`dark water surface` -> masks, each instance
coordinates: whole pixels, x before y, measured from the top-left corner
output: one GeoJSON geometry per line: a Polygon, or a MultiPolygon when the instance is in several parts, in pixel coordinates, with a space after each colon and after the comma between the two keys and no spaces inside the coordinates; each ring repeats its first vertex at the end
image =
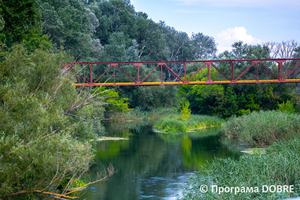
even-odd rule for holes
{"type": "Polygon", "coordinates": [[[233,147],[229,147],[222,142],[218,129],[211,129],[200,132],[195,132],[188,134],[173,135],[153,132],[150,127],[144,127],[138,132],[133,133],[128,140],[118,141],[103,141],[95,143],[94,147],[96,151],[96,162],[90,169],[90,175],[93,180],[103,177],[103,169],[112,164],[117,172],[106,181],[93,184],[86,191],[82,199],[92,200],[96,199],[121,200],[150,199],[176,199],[180,197],[181,189],[188,177],[193,175],[195,171],[216,157],[221,158],[230,157],[237,158],[240,154],[239,150],[233,147]]]}

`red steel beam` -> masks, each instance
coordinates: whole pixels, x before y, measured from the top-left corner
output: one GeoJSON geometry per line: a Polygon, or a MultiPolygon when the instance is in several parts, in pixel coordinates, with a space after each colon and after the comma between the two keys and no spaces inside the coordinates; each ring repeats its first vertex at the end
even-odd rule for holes
{"type": "Polygon", "coordinates": [[[259,65],[261,65],[262,68],[266,70],[266,72],[276,79],[278,79],[278,77],[274,75],[271,71],[260,62],[259,65]]]}
{"type": "Polygon", "coordinates": [[[135,80],[122,69],[117,65],[118,68],[124,73],[126,73],[124,74],[132,80],[132,81],[137,82],[135,80]]]}
{"type": "Polygon", "coordinates": [[[163,65],[176,77],[181,81],[184,82],[176,73],[165,64],[163,65]]]}
{"type": "Polygon", "coordinates": [[[189,83],[190,81],[190,80],[194,78],[206,65],[206,63],[192,76],[188,81],[189,83]]]}
{"type": "Polygon", "coordinates": [[[299,67],[300,64],[300,60],[287,74],[282,78],[285,79],[289,76],[299,67]]]}
{"type": "Polygon", "coordinates": [[[213,64],[211,65],[222,75],[228,80],[230,80],[226,75],[213,64]]]}
{"type": "Polygon", "coordinates": [[[161,63],[158,63],[158,64],[145,78],[140,82],[143,82],[155,69],[159,66],[160,66],[161,63]]]}

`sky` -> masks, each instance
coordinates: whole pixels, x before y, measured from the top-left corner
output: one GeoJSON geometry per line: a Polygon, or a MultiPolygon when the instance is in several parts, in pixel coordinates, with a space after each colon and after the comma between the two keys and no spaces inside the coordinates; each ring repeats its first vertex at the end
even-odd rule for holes
{"type": "Polygon", "coordinates": [[[134,6],[136,11],[141,11],[147,13],[149,18],[156,22],[163,21],[169,26],[173,27],[179,31],[185,32],[190,36],[194,33],[200,32],[206,35],[213,37],[217,44],[218,54],[226,50],[231,50],[231,46],[234,42],[241,41],[248,44],[254,45],[269,42],[274,42],[278,43],[289,40],[294,40],[300,44],[300,0],[131,0],[131,4],[134,6]]]}

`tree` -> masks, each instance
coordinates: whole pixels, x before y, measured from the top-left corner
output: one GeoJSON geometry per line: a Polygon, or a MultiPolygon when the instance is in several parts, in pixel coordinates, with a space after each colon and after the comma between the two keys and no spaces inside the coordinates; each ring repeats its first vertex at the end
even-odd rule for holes
{"type": "Polygon", "coordinates": [[[29,53],[22,45],[12,46],[11,51],[1,51],[0,76],[0,113],[1,117],[0,122],[0,198],[16,197],[20,196],[24,199],[33,198],[39,199],[51,192],[56,197],[63,195],[71,196],[74,192],[68,192],[69,188],[73,186],[75,180],[81,179],[93,161],[94,155],[90,144],[87,140],[94,139],[103,133],[104,129],[100,122],[103,118],[103,106],[105,102],[101,99],[86,99],[87,95],[92,96],[88,91],[77,91],[70,80],[66,79],[63,72],[59,70],[62,63],[66,63],[70,58],[63,52],[56,53],[39,49],[29,53]],[[98,106],[90,104],[98,104],[98,106]]]}
{"type": "MultiPolygon", "coordinates": [[[[217,97],[223,96],[224,94],[224,90],[222,85],[181,85],[178,90],[178,94],[182,97],[190,102],[190,107],[192,111],[192,113],[198,114],[202,114],[213,115],[214,113],[214,107],[217,106],[217,97]]],[[[205,68],[200,71],[193,79],[193,81],[205,81],[208,79],[206,78],[207,72],[207,68],[205,68]]],[[[193,71],[187,71],[192,74],[195,72],[192,70],[196,70],[201,64],[188,64],[186,68],[193,71]]],[[[218,74],[216,70],[212,68],[211,71],[211,78],[213,79],[217,79],[218,75],[218,74]]],[[[190,79],[191,75],[187,73],[187,79],[190,79]]]]}
{"type": "Polygon", "coordinates": [[[292,58],[294,53],[295,53],[297,46],[298,48],[298,43],[294,40],[289,40],[285,42],[283,41],[280,43],[271,42],[265,43],[265,47],[266,45],[268,47],[270,52],[270,56],[273,58],[292,58]]]}
{"type": "Polygon", "coordinates": [[[176,30],[172,27],[167,26],[164,21],[160,21],[159,24],[162,28],[162,32],[166,41],[167,49],[168,49],[167,53],[168,55],[167,56],[168,60],[173,61],[193,60],[194,56],[192,51],[190,38],[189,38],[188,34],[184,32],[180,32],[176,30]]]}
{"type": "Polygon", "coordinates": [[[100,43],[97,44],[97,40],[93,40],[91,36],[91,32],[94,32],[93,27],[97,26],[97,22],[90,10],[86,9],[80,2],[76,0],[60,1],[53,1],[39,0],[38,4],[42,14],[43,20],[43,34],[47,34],[50,38],[58,47],[64,46],[64,49],[70,51],[71,55],[77,58],[83,58],[88,59],[91,53],[89,53],[92,49],[95,50],[100,46],[100,43]]]}
{"type": "Polygon", "coordinates": [[[202,33],[193,34],[195,33],[193,33],[191,38],[191,42],[194,55],[195,59],[209,59],[213,57],[217,51],[217,47],[213,37],[207,36],[202,33]]]}
{"type": "Polygon", "coordinates": [[[188,119],[191,115],[191,110],[189,108],[190,103],[187,101],[183,102],[183,104],[181,110],[182,118],[180,118],[184,121],[188,119]]]}
{"type": "Polygon", "coordinates": [[[10,1],[1,1],[0,8],[0,21],[2,32],[0,36],[0,42],[5,44],[9,48],[14,44],[24,42],[29,49],[32,50],[40,46],[45,46],[49,47],[51,45],[47,41],[49,37],[41,36],[41,15],[35,4],[35,0],[12,0],[10,1]]]}

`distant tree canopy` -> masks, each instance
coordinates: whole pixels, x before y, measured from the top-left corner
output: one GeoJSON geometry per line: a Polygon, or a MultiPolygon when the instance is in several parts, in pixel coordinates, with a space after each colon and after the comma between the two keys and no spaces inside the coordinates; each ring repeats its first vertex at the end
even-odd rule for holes
{"type": "MultiPolygon", "coordinates": [[[[190,102],[190,107],[193,113],[198,114],[215,115],[227,118],[236,115],[241,115],[249,113],[253,111],[278,109],[280,104],[285,105],[284,102],[290,102],[289,105],[298,106],[299,108],[299,91],[298,84],[291,83],[287,84],[254,84],[218,85],[181,85],[178,90],[178,95],[190,102]]],[[[253,45],[243,44],[243,42],[237,42],[232,45],[232,51],[225,51],[214,58],[227,60],[234,59],[265,59],[271,57],[270,48],[266,45],[253,45]]],[[[236,63],[235,70],[237,74],[245,70],[249,63],[244,62],[236,63]]],[[[207,73],[207,69],[203,69],[200,73],[195,76],[194,80],[204,81],[207,73]]],[[[211,74],[212,79],[218,78],[219,75],[216,70],[212,69],[211,74]]],[[[187,69],[196,69],[200,67],[193,66],[196,64],[188,64],[187,69]]],[[[297,48],[289,55],[298,56],[297,48]]],[[[217,66],[224,71],[226,71],[226,67],[221,65],[217,66]]],[[[251,78],[251,73],[244,75],[244,78],[251,78]]],[[[289,69],[289,62],[285,68],[285,69],[289,69]]],[[[299,73],[296,73],[295,78],[299,77],[299,73]]],[[[187,78],[191,77],[188,73],[187,78]]],[[[280,48],[280,43],[277,47],[280,48]]],[[[265,63],[266,65],[271,63],[265,63]]],[[[251,72],[252,69],[248,70],[251,72]]]]}
{"type": "MultiPolygon", "coordinates": [[[[70,52],[77,60],[88,61],[118,62],[135,61],[157,61],[190,60],[208,58],[215,56],[217,49],[214,39],[201,33],[193,34],[191,38],[186,33],[178,31],[168,26],[163,22],[156,23],[150,19],[146,13],[140,12],[136,12],[129,0],[113,0],[107,1],[93,0],[69,0],[59,1],[37,0],[37,6],[41,9],[42,21],[42,33],[48,35],[57,48],[64,46],[64,49],[70,52]]],[[[166,93],[164,87],[152,87],[148,88],[136,88],[132,89],[120,88],[118,90],[122,98],[129,98],[130,107],[138,107],[149,109],[154,106],[168,106],[173,105],[176,101],[176,87],[172,87],[168,88],[169,92],[166,93]],[[171,95],[167,98],[156,98],[157,94],[170,94],[175,94],[171,95]],[[133,99],[143,97],[148,103],[140,99],[133,99]]],[[[170,66],[175,72],[180,71],[176,67],[170,66]]],[[[94,72],[97,76],[98,72],[96,68],[94,72]]],[[[149,70],[145,70],[144,73],[149,72],[149,70]]]]}
{"type": "Polygon", "coordinates": [[[41,21],[42,17],[39,9],[37,9],[35,0],[20,0],[22,1],[14,0],[9,1],[1,1],[0,6],[0,28],[1,32],[0,35],[0,44],[4,45],[8,48],[15,44],[21,43],[21,42],[25,43],[28,49],[33,50],[38,47],[44,47],[46,48],[51,46],[51,43],[48,42],[48,36],[42,36],[41,25],[42,25],[41,21]]]}

